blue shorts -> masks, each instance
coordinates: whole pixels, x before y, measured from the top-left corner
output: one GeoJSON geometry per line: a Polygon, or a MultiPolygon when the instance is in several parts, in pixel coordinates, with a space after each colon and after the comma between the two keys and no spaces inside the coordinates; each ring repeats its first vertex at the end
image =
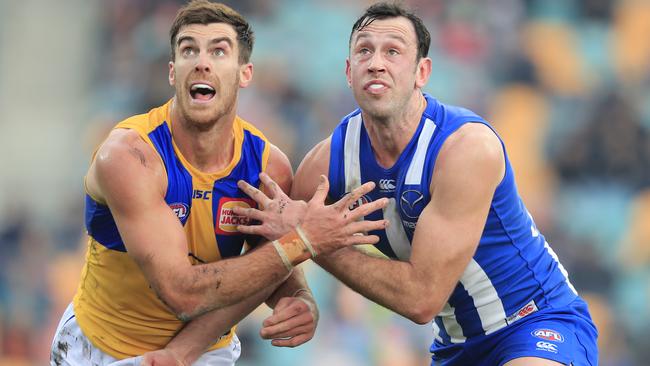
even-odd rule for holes
{"type": "Polygon", "coordinates": [[[522,357],[536,357],[553,360],[566,365],[583,366],[598,366],[597,331],[591,319],[585,302],[580,297],[565,307],[543,309],[524,318],[492,334],[471,339],[464,343],[446,346],[433,344],[432,366],[457,366],[464,365],[491,366],[502,365],[514,359],[522,357]]]}

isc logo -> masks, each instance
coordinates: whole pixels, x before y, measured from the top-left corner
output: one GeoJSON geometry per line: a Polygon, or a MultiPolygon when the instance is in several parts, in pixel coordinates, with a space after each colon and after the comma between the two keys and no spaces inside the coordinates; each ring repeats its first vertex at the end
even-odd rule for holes
{"type": "Polygon", "coordinates": [[[564,342],[564,338],[563,338],[562,334],[556,331],[548,329],[538,329],[532,332],[533,336],[549,341],[562,342],[560,343],[564,342]]]}
{"type": "Polygon", "coordinates": [[[198,190],[194,190],[192,195],[192,199],[198,199],[209,200],[212,194],[212,191],[207,190],[207,191],[198,190]]]}
{"type": "Polygon", "coordinates": [[[219,201],[219,205],[216,218],[215,229],[215,233],[223,235],[233,235],[238,234],[237,227],[239,225],[248,225],[248,218],[236,215],[233,211],[233,207],[243,207],[245,208],[256,207],[254,200],[243,198],[238,198],[222,197],[219,201]]]}

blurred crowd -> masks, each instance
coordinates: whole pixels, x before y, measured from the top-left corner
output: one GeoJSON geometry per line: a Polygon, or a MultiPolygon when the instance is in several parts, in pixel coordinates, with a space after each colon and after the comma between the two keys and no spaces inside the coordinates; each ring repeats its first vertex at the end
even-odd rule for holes
{"type": "MultiPolygon", "coordinates": [[[[506,144],[522,197],[541,230],[569,272],[572,283],[587,300],[599,331],[601,366],[645,365],[650,359],[650,81],[650,0],[416,0],[406,1],[426,23],[432,35],[433,74],[425,90],[446,103],[462,105],[482,114],[493,124],[506,144]]],[[[345,81],[344,70],[350,28],[369,1],[232,0],[225,2],[246,16],[257,35],[252,60],[255,66],[254,83],[240,93],[239,114],[259,127],[278,146],[289,155],[295,168],[308,149],[330,133],[341,117],[356,107],[345,81]]],[[[18,200],[0,207],[0,365],[46,365],[55,326],[76,288],[85,249],[82,191],[58,191],[64,201],[61,218],[50,225],[40,224],[18,200]]],[[[408,366],[429,364],[428,347],[432,334],[429,326],[418,326],[360,297],[315,266],[307,264],[306,271],[322,313],[315,339],[298,349],[276,349],[257,335],[268,309],[260,308],[238,327],[244,350],[239,365],[360,365],[408,366]]],[[[173,93],[167,82],[169,51],[168,29],[181,0],[110,0],[96,3],[99,16],[95,37],[100,58],[86,71],[94,87],[85,134],[88,157],[112,125],[131,114],[141,113],[166,101],[173,93]]]]}

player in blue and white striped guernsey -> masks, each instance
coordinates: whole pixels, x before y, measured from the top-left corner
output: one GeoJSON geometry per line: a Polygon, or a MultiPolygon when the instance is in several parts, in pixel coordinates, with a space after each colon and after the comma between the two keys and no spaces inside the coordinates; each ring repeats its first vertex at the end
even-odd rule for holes
{"type": "MultiPolygon", "coordinates": [[[[295,177],[292,193],[293,199],[310,199],[315,192],[320,174],[328,175],[330,182],[329,199],[337,200],[366,182],[376,182],[376,189],[359,200],[363,202],[389,199],[385,210],[366,216],[368,220],[389,219],[387,229],[368,233],[380,236],[377,248],[393,261],[372,256],[350,246],[328,255],[319,255],[314,260],[350,287],[372,300],[418,323],[432,322],[434,340],[431,348],[433,365],[597,365],[596,331],[585,302],[578,296],[558,258],[538,230],[517,193],[513,171],[503,143],[489,124],[481,117],[466,109],[445,105],[421,91],[432,71],[431,61],[427,56],[431,37],[419,18],[397,5],[375,4],[353,26],[346,75],[360,108],[344,118],[330,137],[315,147],[303,161],[295,177]]],[[[310,235],[328,235],[324,222],[322,230],[310,235]]],[[[265,222],[256,232],[268,231],[270,226],[265,222]]]]}

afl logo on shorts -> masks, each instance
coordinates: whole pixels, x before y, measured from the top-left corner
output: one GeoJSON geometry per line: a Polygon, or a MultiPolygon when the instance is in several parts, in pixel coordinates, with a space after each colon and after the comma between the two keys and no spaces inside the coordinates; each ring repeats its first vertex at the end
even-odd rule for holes
{"type": "Polygon", "coordinates": [[[424,199],[424,195],[420,191],[414,190],[407,190],[402,193],[400,199],[400,207],[405,216],[409,218],[414,219],[418,218],[425,205],[424,199]]]}
{"type": "Polygon", "coordinates": [[[240,233],[236,230],[238,225],[247,225],[249,220],[245,217],[236,215],[233,211],[233,207],[242,207],[247,208],[256,207],[255,200],[244,198],[237,198],[223,197],[219,200],[219,204],[216,217],[215,232],[222,235],[235,235],[240,233]]]}
{"type": "Polygon", "coordinates": [[[173,203],[169,205],[169,206],[175,215],[182,221],[188,216],[189,212],[189,207],[187,204],[183,203],[173,203]]]}
{"type": "Polygon", "coordinates": [[[538,329],[534,331],[533,330],[532,335],[538,338],[543,339],[549,341],[553,341],[562,343],[564,342],[564,338],[561,333],[558,332],[553,330],[547,329],[538,329]]]}

